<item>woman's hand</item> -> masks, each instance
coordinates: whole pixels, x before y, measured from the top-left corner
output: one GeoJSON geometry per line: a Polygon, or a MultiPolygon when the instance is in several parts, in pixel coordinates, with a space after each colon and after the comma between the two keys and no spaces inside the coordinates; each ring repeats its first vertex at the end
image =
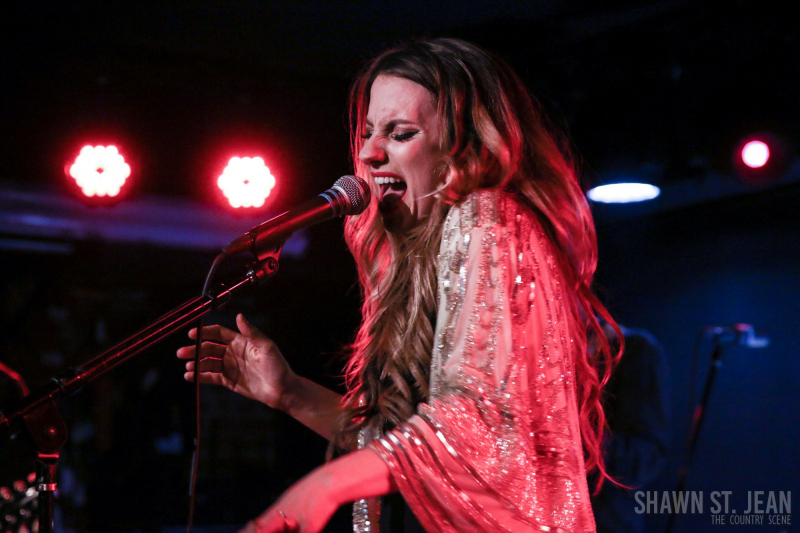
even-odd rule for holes
{"type": "Polygon", "coordinates": [[[316,533],[322,531],[340,504],[333,498],[332,480],[324,466],[317,469],[302,479],[285,492],[269,509],[256,519],[248,523],[239,533],[257,533],[288,532],[316,533]]]}
{"type": "Polygon", "coordinates": [[[339,506],[352,501],[384,495],[397,490],[387,465],[376,452],[370,449],[361,449],[345,455],[318,468],[287,490],[275,504],[259,517],[249,523],[240,533],[266,533],[286,531],[297,531],[303,533],[316,533],[322,530],[339,506]]]}
{"type": "MultiPolygon", "coordinates": [[[[221,385],[244,396],[264,403],[271,407],[287,411],[286,400],[297,378],[275,344],[249,323],[240,313],[236,318],[239,333],[217,325],[204,327],[199,365],[199,382],[221,385]]],[[[195,346],[185,346],[176,351],[178,358],[188,360],[184,377],[188,382],[193,380],[195,346]]],[[[189,335],[190,339],[196,339],[197,328],[190,330],[189,335]]]]}

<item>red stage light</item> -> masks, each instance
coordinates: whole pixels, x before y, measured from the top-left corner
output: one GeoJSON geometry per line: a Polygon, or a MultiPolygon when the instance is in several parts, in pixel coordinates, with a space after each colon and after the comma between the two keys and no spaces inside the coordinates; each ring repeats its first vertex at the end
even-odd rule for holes
{"type": "Polygon", "coordinates": [[[747,184],[755,186],[763,186],[780,180],[786,171],[789,160],[786,142],[780,135],[767,131],[762,131],[747,136],[741,139],[732,154],[734,167],[740,179],[747,184]]]}
{"type": "Polygon", "coordinates": [[[759,140],[753,140],[746,143],[741,150],[741,157],[744,164],[751,168],[755,169],[764,167],[770,159],[770,150],[767,144],[759,140]]]}
{"type": "Polygon", "coordinates": [[[82,148],[74,163],[70,168],[69,173],[75,180],[85,195],[89,197],[98,196],[102,197],[106,196],[113,197],[118,195],[122,186],[131,173],[131,169],[115,146],[87,146],[82,148]]]}
{"type": "Polygon", "coordinates": [[[259,207],[263,206],[272,189],[275,185],[276,181],[261,157],[247,158],[232,157],[221,175],[216,182],[233,208],[247,207],[259,207]]]}

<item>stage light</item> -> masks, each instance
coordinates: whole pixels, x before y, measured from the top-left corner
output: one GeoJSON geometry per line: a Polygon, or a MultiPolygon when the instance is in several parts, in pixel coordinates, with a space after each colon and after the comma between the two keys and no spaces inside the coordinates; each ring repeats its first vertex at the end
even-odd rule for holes
{"type": "Polygon", "coordinates": [[[216,183],[228,200],[230,205],[235,208],[248,207],[260,207],[264,205],[266,199],[277,182],[261,157],[232,157],[216,183]]]}
{"type": "Polygon", "coordinates": [[[769,131],[761,131],[747,136],[741,139],[732,152],[733,165],[740,180],[749,185],[761,187],[780,180],[786,171],[789,163],[789,153],[786,141],[782,136],[769,131]]]}
{"type": "Polygon", "coordinates": [[[628,203],[645,201],[655,199],[660,193],[660,189],[654,185],[643,183],[616,183],[595,187],[586,194],[593,201],[603,203],[628,203]]]}
{"type": "Polygon", "coordinates": [[[765,166],[769,160],[770,156],[770,150],[767,144],[759,140],[753,140],[746,143],[741,150],[741,158],[744,164],[753,169],[761,168],[765,166]]]}
{"type": "Polygon", "coordinates": [[[123,185],[131,173],[131,169],[115,146],[93,146],[87,145],[82,148],[69,170],[70,174],[87,197],[114,197],[118,195],[123,185]]]}

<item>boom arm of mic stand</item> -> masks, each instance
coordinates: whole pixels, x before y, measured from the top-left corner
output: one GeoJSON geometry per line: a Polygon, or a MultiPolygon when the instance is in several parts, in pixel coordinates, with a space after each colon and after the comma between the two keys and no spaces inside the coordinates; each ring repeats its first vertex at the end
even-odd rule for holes
{"type": "Polygon", "coordinates": [[[259,257],[259,262],[249,269],[245,276],[222,290],[214,297],[204,295],[188,301],[160,318],[150,325],[78,368],[72,369],[52,379],[44,389],[23,399],[18,407],[7,414],[0,413],[0,439],[25,430],[39,456],[38,480],[40,496],[40,533],[52,533],[53,494],[56,490],[55,470],[60,450],[66,442],[68,433],[54,402],[58,398],[76,393],[87,383],[94,380],[127,361],[140,352],[214,309],[220,309],[233,298],[248,289],[259,285],[277,272],[282,245],[259,257]]]}

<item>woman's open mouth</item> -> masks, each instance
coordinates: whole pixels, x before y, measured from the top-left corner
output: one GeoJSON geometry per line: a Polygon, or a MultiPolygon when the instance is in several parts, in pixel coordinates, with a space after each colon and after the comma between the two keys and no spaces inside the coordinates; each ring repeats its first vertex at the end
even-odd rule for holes
{"type": "Polygon", "coordinates": [[[388,212],[394,209],[403,198],[407,189],[407,184],[401,179],[397,177],[385,176],[376,176],[374,179],[379,188],[378,207],[381,212],[388,212]]]}

